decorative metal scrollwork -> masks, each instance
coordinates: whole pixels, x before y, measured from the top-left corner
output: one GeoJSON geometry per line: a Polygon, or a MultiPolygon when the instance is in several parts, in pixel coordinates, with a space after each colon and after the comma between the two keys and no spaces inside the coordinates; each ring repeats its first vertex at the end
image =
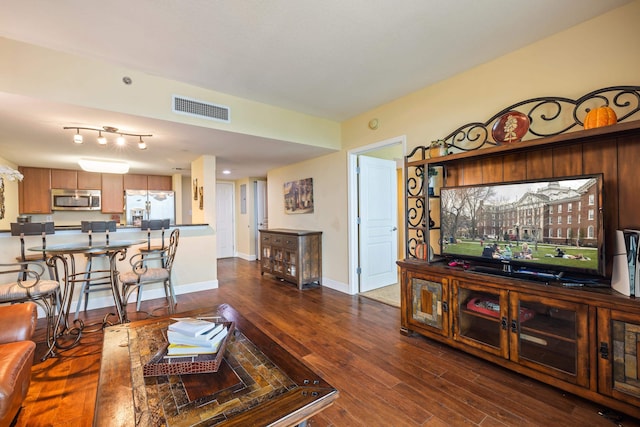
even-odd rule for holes
{"type": "Polygon", "coordinates": [[[413,206],[408,206],[407,217],[407,222],[409,227],[423,227],[425,223],[426,218],[425,211],[425,202],[423,198],[419,198],[414,200],[413,206]]]}
{"type": "Polygon", "coordinates": [[[478,149],[486,145],[498,145],[491,135],[491,128],[496,121],[505,114],[511,111],[518,111],[528,116],[530,123],[528,132],[524,139],[532,139],[531,136],[540,137],[548,137],[564,133],[578,126],[583,126],[585,116],[591,109],[606,105],[614,109],[618,118],[618,122],[622,122],[640,111],[640,86],[613,86],[592,91],[575,100],[564,97],[541,97],[525,100],[509,106],[498,112],[484,122],[472,122],[459,127],[444,138],[451,153],[452,148],[461,151],[470,151],[478,149]]]}
{"type": "Polygon", "coordinates": [[[425,181],[424,178],[424,166],[418,166],[413,169],[413,176],[407,178],[407,186],[406,191],[408,196],[419,196],[423,194],[425,181]]]}

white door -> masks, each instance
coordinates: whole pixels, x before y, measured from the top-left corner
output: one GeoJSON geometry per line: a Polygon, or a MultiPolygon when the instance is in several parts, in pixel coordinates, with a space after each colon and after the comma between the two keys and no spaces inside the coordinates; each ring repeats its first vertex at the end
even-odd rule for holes
{"type": "Polygon", "coordinates": [[[266,181],[255,181],[254,193],[255,197],[255,218],[256,222],[254,227],[255,233],[255,247],[257,260],[261,258],[260,249],[259,229],[260,230],[269,228],[268,227],[267,198],[267,185],[266,181]]]}
{"type": "Polygon", "coordinates": [[[359,230],[359,252],[360,260],[359,291],[364,292],[397,283],[397,267],[395,262],[397,255],[397,190],[396,165],[394,161],[362,156],[358,156],[358,164],[360,172],[358,176],[359,214],[360,221],[359,230]]]}
{"type": "Polygon", "coordinates": [[[216,185],[216,230],[217,252],[217,258],[226,258],[234,256],[234,208],[234,183],[217,182],[216,185]]]}

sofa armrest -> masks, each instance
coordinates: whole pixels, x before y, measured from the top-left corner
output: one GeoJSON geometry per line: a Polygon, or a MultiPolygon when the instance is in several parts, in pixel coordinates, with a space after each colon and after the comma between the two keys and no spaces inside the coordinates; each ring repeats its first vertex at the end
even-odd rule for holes
{"type": "Polygon", "coordinates": [[[24,303],[2,306],[0,306],[0,343],[5,343],[19,341],[30,340],[35,332],[37,321],[37,305],[32,302],[24,302],[24,303]]]}

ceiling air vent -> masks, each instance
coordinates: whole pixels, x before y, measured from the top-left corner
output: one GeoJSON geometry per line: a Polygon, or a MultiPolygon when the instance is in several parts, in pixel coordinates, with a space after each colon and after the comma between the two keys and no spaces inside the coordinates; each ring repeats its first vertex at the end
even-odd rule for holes
{"type": "Polygon", "coordinates": [[[174,95],[173,98],[173,112],[190,116],[210,119],[230,123],[230,109],[226,106],[203,102],[198,100],[188,98],[174,95]]]}

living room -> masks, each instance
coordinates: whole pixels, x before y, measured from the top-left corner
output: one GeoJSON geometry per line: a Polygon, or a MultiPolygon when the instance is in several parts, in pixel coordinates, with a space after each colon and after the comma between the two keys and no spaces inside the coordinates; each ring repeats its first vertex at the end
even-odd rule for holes
{"type": "MultiPolygon", "coordinates": [[[[323,231],[323,287],[342,292],[347,299],[357,292],[357,284],[350,278],[351,264],[350,259],[347,155],[352,150],[404,135],[409,149],[428,143],[443,136],[463,123],[484,119],[505,106],[521,100],[541,96],[563,96],[574,98],[596,89],[614,85],[637,84],[637,71],[640,67],[640,35],[636,20],[640,15],[640,1],[633,1],[609,12],[486,62],[418,90],[385,103],[337,123],[332,123],[325,128],[338,129],[338,144],[333,153],[309,160],[273,169],[267,173],[270,226],[323,231]],[[282,204],[282,188],[286,182],[307,177],[314,177],[315,211],[312,215],[287,215],[282,204]],[[374,129],[368,125],[374,118],[379,125],[374,129]]],[[[15,84],[16,74],[28,74],[28,64],[17,61],[18,69],[0,71],[0,91],[37,96],[37,89],[25,89],[40,77],[24,77],[20,84],[15,84]]],[[[251,241],[247,238],[238,241],[238,252],[251,253],[251,241]]],[[[381,308],[381,312],[399,325],[398,314],[381,308]]],[[[444,346],[420,344],[432,351],[445,352],[444,346]]],[[[8,53],[18,44],[5,39],[3,45],[8,53]]],[[[453,352],[452,358],[461,357],[471,365],[477,362],[453,352]]],[[[218,278],[222,288],[227,277],[219,271],[218,278]]],[[[328,424],[340,425],[340,418],[336,415],[328,424]]],[[[359,406],[356,397],[351,396],[346,401],[359,406]]],[[[328,140],[335,139],[336,132],[328,131],[328,140]]],[[[317,367],[330,368],[317,360],[317,367]]],[[[246,310],[257,309],[246,302],[246,310]]],[[[365,361],[361,369],[372,368],[365,361]]],[[[532,384],[526,379],[522,382],[528,387],[532,384]]],[[[508,379],[515,382],[517,377],[509,375],[508,379]]],[[[43,82],[42,86],[48,86],[52,82],[43,82]]],[[[480,364],[480,369],[490,369],[480,364]]]]}

